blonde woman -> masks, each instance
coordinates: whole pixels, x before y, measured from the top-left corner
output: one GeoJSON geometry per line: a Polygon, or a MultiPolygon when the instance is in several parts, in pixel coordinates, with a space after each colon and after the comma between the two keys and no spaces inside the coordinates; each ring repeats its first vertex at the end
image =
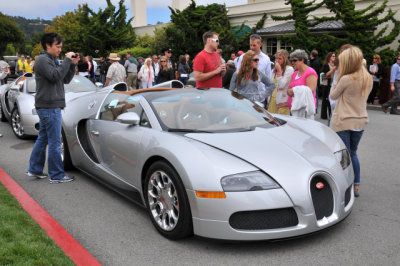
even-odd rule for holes
{"type": "Polygon", "coordinates": [[[353,166],[354,174],[354,196],[359,197],[360,175],[360,166],[357,154],[357,149],[366,125],[369,121],[366,106],[366,102],[369,94],[372,88],[373,82],[372,77],[363,65],[363,54],[359,48],[353,46],[343,51],[339,56],[339,65],[337,83],[332,89],[330,93],[330,97],[337,100],[331,121],[330,126],[339,136],[345,144],[350,154],[353,166]]]}
{"type": "Polygon", "coordinates": [[[273,80],[276,86],[276,88],[273,93],[267,110],[271,113],[275,113],[288,115],[290,114],[290,110],[288,106],[288,99],[287,90],[291,81],[291,77],[294,71],[289,60],[289,53],[283,49],[278,51],[275,55],[275,66],[272,72],[273,76],[273,80]]]}
{"type": "Polygon", "coordinates": [[[158,76],[158,83],[161,83],[175,79],[174,78],[174,72],[172,68],[169,64],[167,57],[163,56],[161,56],[160,59],[160,64],[158,76]]]}
{"type": "Polygon", "coordinates": [[[256,101],[264,103],[267,96],[271,95],[275,88],[275,84],[271,80],[271,79],[264,74],[258,70],[259,57],[260,56],[253,51],[249,50],[243,57],[239,71],[235,72],[232,77],[229,89],[232,91],[236,89],[238,93],[242,95],[246,98],[252,101],[256,101]],[[266,89],[261,91],[259,88],[260,83],[264,84],[266,89]]]}
{"type": "Polygon", "coordinates": [[[151,58],[146,58],[146,59],[143,66],[142,66],[138,75],[138,76],[142,83],[142,88],[147,88],[151,87],[154,79],[154,72],[153,68],[151,64],[151,58]]]}

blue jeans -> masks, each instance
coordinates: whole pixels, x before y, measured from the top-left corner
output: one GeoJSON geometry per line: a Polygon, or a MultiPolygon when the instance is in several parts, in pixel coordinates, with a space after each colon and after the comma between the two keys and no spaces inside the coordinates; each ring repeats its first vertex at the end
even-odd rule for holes
{"type": "Polygon", "coordinates": [[[104,85],[105,85],[106,79],[106,75],[101,74],[100,77],[99,83],[100,82],[104,85]]]}
{"type": "Polygon", "coordinates": [[[38,137],[33,148],[30,159],[30,165],[28,171],[34,174],[42,174],[46,158],[46,147],[48,144],[48,172],[51,179],[59,179],[63,178],[65,174],[62,161],[60,148],[61,144],[61,125],[62,121],[61,110],[59,107],[54,109],[36,109],[40,119],[39,124],[40,125],[38,137]]]}
{"type": "Polygon", "coordinates": [[[360,165],[359,160],[357,154],[358,145],[360,141],[363,134],[363,131],[356,131],[346,130],[344,131],[337,132],[337,133],[344,143],[349,151],[352,163],[354,172],[354,185],[360,185],[360,165]]]}

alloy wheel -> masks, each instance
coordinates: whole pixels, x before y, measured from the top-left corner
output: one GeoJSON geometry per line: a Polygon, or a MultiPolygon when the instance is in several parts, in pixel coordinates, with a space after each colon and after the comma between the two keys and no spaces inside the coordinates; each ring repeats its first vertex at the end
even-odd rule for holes
{"type": "Polygon", "coordinates": [[[178,223],[179,219],[179,203],[177,191],[175,185],[172,180],[165,172],[161,171],[155,171],[150,177],[148,183],[148,202],[151,213],[155,221],[159,227],[166,231],[170,231],[174,229],[178,223]]]}
{"type": "Polygon", "coordinates": [[[24,131],[23,126],[21,123],[21,118],[18,109],[15,109],[12,113],[11,121],[12,127],[13,130],[16,135],[20,137],[24,136],[24,131]]]}

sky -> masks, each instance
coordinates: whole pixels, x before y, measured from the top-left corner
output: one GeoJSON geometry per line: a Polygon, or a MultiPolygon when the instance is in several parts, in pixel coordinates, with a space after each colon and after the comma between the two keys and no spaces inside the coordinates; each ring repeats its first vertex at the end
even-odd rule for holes
{"type": "MultiPolygon", "coordinates": [[[[104,9],[106,6],[106,0],[13,0],[9,1],[5,0],[0,0],[0,10],[3,14],[11,16],[19,16],[27,18],[38,18],[50,20],[55,17],[63,14],[68,11],[72,11],[77,8],[79,4],[87,3],[92,10],[96,11],[100,8],[104,9]]],[[[147,0],[147,24],[155,24],[158,22],[170,22],[170,13],[168,6],[172,6],[172,0],[147,0]]],[[[196,5],[205,5],[213,3],[225,3],[228,7],[247,3],[247,0],[196,0],[196,5]]],[[[125,4],[129,10],[128,11],[128,17],[131,17],[130,8],[130,0],[125,0],[125,4]]],[[[117,7],[120,0],[110,0],[117,7]]],[[[140,1],[145,2],[145,0],[138,0],[140,1]]]]}

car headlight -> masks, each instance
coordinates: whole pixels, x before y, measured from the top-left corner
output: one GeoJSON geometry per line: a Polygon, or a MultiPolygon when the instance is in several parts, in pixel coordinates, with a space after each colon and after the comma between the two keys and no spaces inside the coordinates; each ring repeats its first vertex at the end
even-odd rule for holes
{"type": "Polygon", "coordinates": [[[351,163],[351,159],[347,149],[342,149],[344,150],[338,151],[334,153],[336,157],[340,163],[343,169],[343,170],[347,168],[350,164],[351,163]]]}
{"type": "Polygon", "coordinates": [[[221,179],[221,184],[225,192],[251,191],[264,190],[275,189],[280,187],[271,177],[264,173],[260,171],[252,171],[254,172],[249,172],[237,174],[226,176],[221,179]]]}
{"type": "Polygon", "coordinates": [[[32,111],[32,115],[37,115],[37,113],[36,108],[33,108],[32,111]]]}

